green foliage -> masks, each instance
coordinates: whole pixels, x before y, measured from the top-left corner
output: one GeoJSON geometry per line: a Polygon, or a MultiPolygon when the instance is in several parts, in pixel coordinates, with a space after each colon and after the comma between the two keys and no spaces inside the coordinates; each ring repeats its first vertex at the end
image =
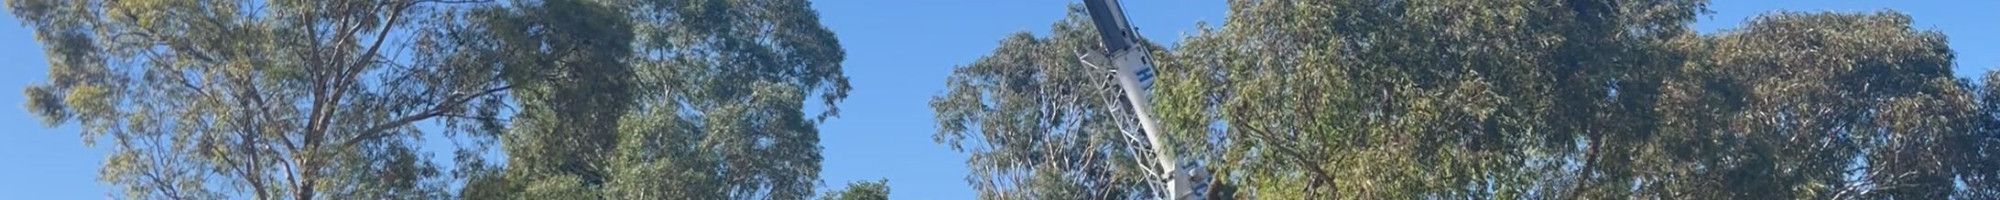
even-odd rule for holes
{"type": "Polygon", "coordinates": [[[609,199],[712,199],[735,198],[805,199],[812,195],[821,161],[816,124],[838,113],[837,103],[850,89],[839,65],[844,56],[830,32],[817,23],[817,17],[804,1],[735,2],[719,1],[557,1],[523,2],[476,17],[483,29],[458,38],[497,38],[490,43],[469,42],[467,57],[498,55],[492,59],[470,59],[501,66],[536,66],[520,73],[553,75],[514,80],[513,98],[522,108],[511,120],[508,131],[495,135],[509,159],[504,169],[477,172],[493,177],[473,181],[500,187],[465,187],[468,199],[539,199],[577,197],[609,199]],[[822,100],[823,113],[806,113],[805,104],[811,98],[822,100]]]}
{"type": "Polygon", "coordinates": [[[1096,36],[1080,6],[1071,6],[1069,17],[1054,25],[1052,37],[1040,38],[1022,32],[1004,39],[995,51],[972,64],[958,67],[948,79],[946,93],[932,99],[931,106],[936,112],[939,129],[933,139],[956,150],[972,153],[966,165],[972,169],[969,180],[983,199],[1145,199],[1151,196],[1148,175],[1135,162],[1146,157],[1134,156],[1135,141],[1127,140],[1119,130],[1110,106],[1115,105],[1118,92],[1109,88],[1109,72],[1087,67],[1077,53],[1096,51],[1096,36]]]}
{"type": "Polygon", "coordinates": [[[891,190],[886,179],[872,181],[857,181],[849,183],[845,189],[822,196],[821,200],[887,200],[891,190]]]}
{"type": "MultiPolygon", "coordinates": [[[[1712,35],[1695,34],[1688,26],[1706,8],[1706,1],[1589,1],[1482,0],[1476,1],[1232,1],[1230,18],[1218,28],[1202,29],[1159,56],[1153,106],[1181,156],[1202,159],[1221,188],[1235,188],[1223,197],[1290,199],[1981,199],[1994,197],[1994,147],[2000,146],[1992,87],[1952,77],[1952,54],[1940,33],[1911,29],[1909,17],[1898,13],[1776,13],[1753,19],[1742,28],[1712,35]]],[[[1097,47],[1073,13],[1045,39],[1022,35],[1007,38],[996,52],[953,73],[947,92],[933,99],[940,125],[939,142],[973,154],[970,180],[989,200],[1046,197],[1106,184],[1140,188],[1150,180],[1101,184],[1105,176],[1078,172],[1094,168],[1130,174],[1139,169],[1106,167],[1135,161],[1078,159],[1098,153],[1117,155],[1132,147],[1119,142],[1115,126],[1099,125],[1117,112],[1098,100],[1116,93],[1061,89],[1106,87],[1101,70],[1087,67],[1074,58],[1097,47]],[[1076,146],[1055,144],[1107,144],[1106,150],[1050,148],[1076,146]],[[1105,134],[1108,140],[1070,135],[1105,134]]]]}
{"type": "Polygon", "coordinates": [[[437,198],[444,195],[441,172],[412,146],[421,137],[408,125],[445,116],[480,116],[478,111],[497,109],[501,104],[474,100],[495,98],[494,89],[507,87],[491,75],[500,68],[437,63],[422,59],[403,59],[389,51],[421,55],[438,52],[422,37],[397,38],[390,34],[454,28],[453,24],[427,20],[459,10],[465,5],[448,1],[236,1],[132,0],[121,1],[7,0],[8,9],[35,31],[50,60],[48,80],[28,87],[29,107],[49,125],[78,124],[86,145],[108,145],[110,155],[101,171],[101,180],[116,186],[115,193],[125,198],[164,199],[256,198],[261,199],[338,197],[377,199],[437,198]]]}
{"type": "Polygon", "coordinates": [[[379,0],[352,1],[6,0],[9,9],[36,32],[51,60],[49,80],[26,89],[30,110],[50,125],[80,124],[86,143],[112,145],[101,179],[119,188],[115,193],[135,199],[442,199],[804,199],[812,196],[821,162],[817,125],[834,116],[850,88],[840,66],[845,54],[805,0],[729,1],[552,0],[534,1],[379,0]],[[471,142],[457,149],[451,172],[416,148],[429,133],[471,142]],[[495,144],[508,160],[496,163],[484,160],[495,144]],[[445,129],[428,132],[411,126],[421,122],[437,123],[445,129]],[[821,112],[808,113],[806,103],[815,99],[821,112]]]}

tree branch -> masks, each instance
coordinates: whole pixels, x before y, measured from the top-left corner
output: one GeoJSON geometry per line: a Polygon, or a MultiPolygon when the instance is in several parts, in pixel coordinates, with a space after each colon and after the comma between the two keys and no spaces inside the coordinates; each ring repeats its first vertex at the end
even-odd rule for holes
{"type": "Polygon", "coordinates": [[[1592,133],[1588,133],[1591,141],[1585,156],[1585,160],[1573,182],[1567,195],[1571,199],[1578,199],[1578,196],[1583,195],[1581,191],[1587,187],[1584,183],[1595,168],[1600,155],[1602,143],[1604,142],[1600,134],[1592,133]]]}
{"type": "Polygon", "coordinates": [[[352,146],[364,141],[371,140],[388,136],[387,130],[404,126],[415,122],[434,117],[446,115],[450,110],[455,109],[461,106],[465,103],[478,98],[511,89],[511,85],[484,90],[478,93],[466,95],[457,95],[425,111],[397,118],[386,123],[376,125],[360,131],[357,136],[342,142],[340,147],[344,148],[352,146]]]}
{"type": "MultiPolygon", "coordinates": [[[[333,63],[338,71],[331,74],[336,79],[331,79],[331,84],[322,91],[316,91],[316,94],[320,92],[327,93],[326,98],[315,101],[314,116],[315,120],[311,122],[316,128],[309,130],[307,140],[314,140],[324,133],[332,119],[332,115],[340,100],[347,92],[346,88],[352,87],[357,81],[358,77],[379,51],[389,32],[392,32],[395,22],[400,19],[405,9],[410,6],[398,6],[391,10],[388,18],[381,24],[375,39],[367,51],[350,65],[346,63],[333,63]]],[[[335,48],[343,48],[347,45],[339,45],[354,40],[344,39],[360,30],[361,23],[356,22],[352,27],[342,31],[341,35],[335,36],[341,43],[336,43],[335,48]]],[[[344,59],[346,55],[338,55],[334,57],[344,59]]],[[[386,6],[387,3],[377,4],[377,7],[386,6]]],[[[309,146],[315,142],[307,142],[309,146]]],[[[346,51],[334,51],[337,53],[346,51]]]]}
{"type": "MultiPolygon", "coordinates": [[[[1297,163],[1302,168],[1307,169],[1315,179],[1324,181],[1335,182],[1332,175],[1311,162],[1298,150],[1279,145],[1267,145],[1286,157],[1291,157],[1292,162],[1297,163]]],[[[1231,126],[1231,128],[1242,127],[1244,132],[1251,133],[1261,140],[1268,141],[1283,141],[1282,138],[1276,137],[1265,130],[1253,125],[1246,125],[1244,126],[1231,126]]],[[[1338,198],[1338,185],[1329,186],[1332,190],[1329,194],[1337,195],[1332,198],[1338,198]]],[[[1231,113],[1240,118],[1244,118],[1241,113],[1231,113]]]]}

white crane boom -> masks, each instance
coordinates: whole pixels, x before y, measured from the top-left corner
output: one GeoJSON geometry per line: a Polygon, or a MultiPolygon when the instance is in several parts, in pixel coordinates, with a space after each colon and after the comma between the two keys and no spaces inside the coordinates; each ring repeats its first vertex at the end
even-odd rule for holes
{"type": "Polygon", "coordinates": [[[1164,199],[1202,199],[1203,194],[1195,181],[1197,175],[1191,170],[1180,168],[1176,155],[1164,140],[1165,136],[1151,115],[1149,91],[1154,74],[1149,51],[1126,19],[1118,0],[1085,0],[1085,6],[1102,39],[1102,45],[1105,49],[1105,54],[1116,70],[1115,77],[1125,95],[1128,105],[1138,122],[1146,142],[1150,144],[1155,160],[1154,165],[1165,180],[1164,199]]]}

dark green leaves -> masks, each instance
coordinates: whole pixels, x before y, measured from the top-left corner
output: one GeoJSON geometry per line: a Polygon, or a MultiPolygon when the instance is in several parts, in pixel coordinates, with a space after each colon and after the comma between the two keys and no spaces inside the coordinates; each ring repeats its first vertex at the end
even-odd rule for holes
{"type": "Polygon", "coordinates": [[[817,124],[837,114],[837,103],[850,89],[839,67],[844,56],[832,34],[818,24],[817,17],[804,1],[547,1],[518,3],[509,10],[494,10],[478,20],[493,28],[477,35],[501,39],[490,46],[472,46],[471,57],[494,51],[506,55],[483,61],[506,67],[505,75],[517,77],[514,100],[522,105],[519,113],[513,116],[511,130],[499,136],[510,159],[505,170],[478,181],[495,188],[466,188],[480,198],[586,197],[620,199],[684,199],[751,198],[802,199],[810,197],[818,179],[819,153],[817,124]],[[816,98],[826,111],[808,114],[805,104],[816,98]]]}

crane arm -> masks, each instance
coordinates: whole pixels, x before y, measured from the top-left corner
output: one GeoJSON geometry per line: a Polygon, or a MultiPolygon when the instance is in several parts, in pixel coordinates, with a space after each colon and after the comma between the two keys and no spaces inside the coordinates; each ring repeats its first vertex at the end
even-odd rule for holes
{"type": "MultiPolygon", "coordinates": [[[[1158,167],[1161,177],[1165,179],[1163,199],[1202,199],[1201,187],[1196,185],[1204,182],[1193,181],[1198,172],[1185,170],[1178,164],[1176,155],[1164,140],[1166,137],[1159,128],[1151,113],[1149,92],[1154,74],[1149,51],[1126,19],[1118,0],[1084,0],[1086,8],[1100,35],[1105,54],[1116,68],[1115,78],[1124,92],[1130,110],[1140,125],[1142,135],[1154,153],[1154,167],[1158,167]]],[[[1188,168],[1199,168],[1198,164],[1188,168]]]]}

